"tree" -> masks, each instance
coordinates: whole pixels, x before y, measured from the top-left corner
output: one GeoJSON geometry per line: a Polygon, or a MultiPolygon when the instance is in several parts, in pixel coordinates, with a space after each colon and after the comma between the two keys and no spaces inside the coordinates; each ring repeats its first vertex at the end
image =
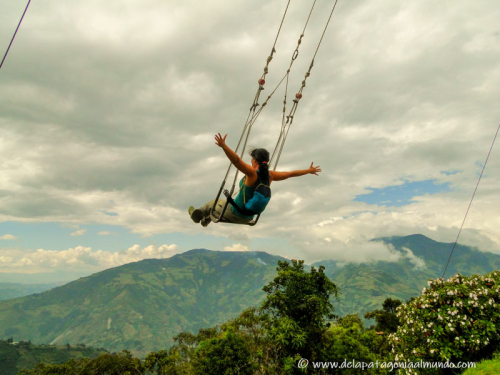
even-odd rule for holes
{"type": "MultiPolygon", "coordinates": [[[[361,364],[372,364],[379,360],[384,363],[387,359],[377,355],[373,348],[377,343],[380,344],[381,338],[372,330],[365,331],[362,324],[358,324],[353,317],[357,317],[357,315],[348,315],[348,319],[345,320],[336,325],[332,325],[328,330],[326,335],[327,339],[323,346],[321,356],[323,362],[335,362],[339,363],[347,362],[361,364]]],[[[327,374],[351,374],[355,375],[360,374],[386,374],[386,370],[374,366],[370,368],[345,368],[329,369],[327,374]]]]}
{"type": "Polygon", "coordinates": [[[343,327],[344,328],[350,328],[354,326],[361,327],[363,327],[363,323],[358,314],[349,314],[338,319],[338,325],[343,327]]]}
{"type": "MultiPolygon", "coordinates": [[[[422,295],[399,307],[397,314],[401,322],[396,333],[389,335],[395,355],[396,361],[420,361],[439,362],[448,361],[453,362],[478,361],[491,358],[494,352],[500,348],[500,338],[498,334],[500,330],[500,271],[495,271],[483,277],[476,275],[469,277],[458,274],[446,281],[442,278],[428,281],[429,288],[424,288],[422,295]]],[[[428,374],[435,373],[440,373],[439,370],[429,370],[428,374]]]]}
{"type": "Polygon", "coordinates": [[[280,373],[274,370],[282,367],[277,354],[277,347],[271,339],[269,333],[271,326],[271,321],[269,315],[254,307],[250,307],[242,312],[238,317],[221,325],[221,331],[232,329],[240,335],[240,337],[244,338],[250,350],[252,357],[252,362],[257,365],[256,373],[261,374],[267,374],[280,373]]]}
{"type": "Polygon", "coordinates": [[[287,368],[297,360],[303,357],[309,360],[321,360],[318,355],[325,338],[327,323],[335,317],[334,308],[330,301],[331,296],[337,297],[338,293],[336,285],[328,279],[324,272],[324,267],[320,266],[317,270],[312,266],[309,273],[304,270],[304,261],[292,260],[292,264],[286,262],[278,261],[278,276],[263,288],[267,296],[261,307],[261,311],[271,316],[269,335],[277,346],[282,355],[282,359],[287,368]]]}
{"type": "Polygon", "coordinates": [[[195,352],[194,373],[202,375],[234,375],[238,374],[245,375],[250,375],[254,373],[256,366],[251,359],[251,352],[245,340],[231,329],[229,329],[218,337],[209,339],[201,342],[195,352]]]}
{"type": "Polygon", "coordinates": [[[54,365],[40,363],[31,370],[23,370],[18,374],[23,375],[71,375],[75,374],[82,375],[93,375],[97,374],[116,375],[141,375],[145,373],[144,367],[139,358],[135,358],[127,351],[125,350],[117,354],[103,354],[92,360],[88,358],[74,359],[70,360],[64,364],[54,365]]]}
{"type": "Polygon", "coordinates": [[[388,298],[382,303],[383,310],[376,310],[369,312],[365,313],[364,317],[367,319],[376,319],[376,326],[373,328],[377,331],[382,331],[386,333],[391,333],[396,332],[399,324],[399,320],[396,314],[397,313],[397,309],[402,303],[402,301],[395,299],[388,298]]]}

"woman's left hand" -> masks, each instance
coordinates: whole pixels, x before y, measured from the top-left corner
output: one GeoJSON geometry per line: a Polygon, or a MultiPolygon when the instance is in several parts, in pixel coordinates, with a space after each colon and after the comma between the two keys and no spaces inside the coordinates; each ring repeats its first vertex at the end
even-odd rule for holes
{"type": "Polygon", "coordinates": [[[225,140],[227,136],[227,133],[223,138],[219,132],[215,137],[216,143],[214,143],[220,147],[224,147],[225,145],[225,140]]]}
{"type": "Polygon", "coordinates": [[[315,166],[314,167],[312,162],[311,165],[308,170],[310,174],[313,174],[318,176],[318,173],[321,172],[320,166],[315,166]]]}

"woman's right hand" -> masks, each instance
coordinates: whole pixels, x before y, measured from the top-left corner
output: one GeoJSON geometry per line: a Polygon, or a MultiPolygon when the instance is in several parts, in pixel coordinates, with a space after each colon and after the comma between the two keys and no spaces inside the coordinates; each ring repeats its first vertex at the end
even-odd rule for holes
{"type": "Polygon", "coordinates": [[[227,135],[227,133],[223,138],[220,133],[219,133],[215,135],[216,145],[223,148],[225,146],[225,142],[227,135]]]}
{"type": "Polygon", "coordinates": [[[311,165],[308,170],[310,174],[313,174],[318,176],[318,173],[321,172],[320,166],[316,166],[316,167],[313,166],[313,162],[312,161],[311,165]]]}

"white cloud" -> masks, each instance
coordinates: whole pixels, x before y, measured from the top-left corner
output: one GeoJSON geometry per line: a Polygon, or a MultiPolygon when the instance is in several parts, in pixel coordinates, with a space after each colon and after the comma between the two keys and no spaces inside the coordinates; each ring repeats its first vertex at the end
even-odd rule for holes
{"type": "Polygon", "coordinates": [[[267,263],[266,263],[259,258],[257,258],[257,262],[263,265],[267,265],[267,263]]]}
{"type": "Polygon", "coordinates": [[[230,251],[243,252],[250,251],[250,249],[246,246],[239,243],[238,244],[234,244],[231,246],[226,246],[224,247],[224,251],[230,251]]]}
{"type": "Polygon", "coordinates": [[[409,248],[403,247],[403,249],[406,253],[406,257],[409,258],[410,262],[414,264],[415,265],[415,269],[424,269],[426,266],[425,261],[422,259],[414,255],[412,251],[409,248]]]}
{"type": "Polygon", "coordinates": [[[9,234],[5,234],[5,235],[0,236],[0,240],[13,240],[17,239],[17,237],[13,235],[9,234]]]}
{"type": "Polygon", "coordinates": [[[376,242],[357,239],[344,242],[332,238],[330,241],[319,239],[301,247],[301,249],[306,258],[312,262],[332,259],[342,263],[367,263],[381,261],[396,262],[403,256],[391,246],[378,241],[376,242]]]}
{"type": "Polygon", "coordinates": [[[37,251],[27,254],[17,260],[10,258],[10,261],[4,262],[13,262],[12,267],[29,267],[33,266],[55,268],[68,266],[73,267],[92,267],[102,269],[118,266],[128,263],[135,262],[145,259],[159,259],[168,258],[178,253],[177,245],[165,245],[158,246],[152,245],[142,248],[138,245],[133,246],[124,251],[116,252],[102,251],[104,250],[93,251],[92,248],[80,246],[63,251],[38,249],[37,251]]]}
{"type": "Polygon", "coordinates": [[[0,263],[8,263],[12,262],[13,258],[11,257],[0,256],[0,263]]]}
{"type": "Polygon", "coordinates": [[[97,233],[99,234],[97,235],[110,235],[114,233],[107,231],[101,231],[97,233]]]}
{"type": "Polygon", "coordinates": [[[85,234],[87,230],[85,229],[80,229],[76,231],[72,233],[71,232],[71,236],[81,236],[85,234]]]}

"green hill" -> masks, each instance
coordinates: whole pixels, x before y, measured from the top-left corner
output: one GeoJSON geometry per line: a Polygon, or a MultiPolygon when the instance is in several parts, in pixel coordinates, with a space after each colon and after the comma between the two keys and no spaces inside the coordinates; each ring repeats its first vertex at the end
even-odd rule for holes
{"type": "Polygon", "coordinates": [[[80,344],[75,346],[67,345],[62,346],[46,345],[34,345],[28,342],[12,343],[4,340],[0,340],[0,374],[5,375],[14,375],[23,369],[31,369],[37,364],[41,362],[45,363],[58,364],[64,363],[71,359],[76,359],[84,357],[91,358],[95,358],[101,354],[106,353],[105,349],[98,349],[90,348],[80,344]]]}
{"type": "Polygon", "coordinates": [[[265,295],[261,288],[275,275],[277,262],[280,258],[261,252],[222,252],[203,250],[193,250],[167,259],[149,259],[106,270],[39,294],[0,302],[0,337],[13,337],[17,340],[56,344],[81,343],[96,347],[103,347],[111,351],[129,350],[138,355],[165,348],[172,344],[172,338],[183,330],[196,332],[199,328],[213,326],[234,317],[247,307],[258,304],[265,295]]]}

